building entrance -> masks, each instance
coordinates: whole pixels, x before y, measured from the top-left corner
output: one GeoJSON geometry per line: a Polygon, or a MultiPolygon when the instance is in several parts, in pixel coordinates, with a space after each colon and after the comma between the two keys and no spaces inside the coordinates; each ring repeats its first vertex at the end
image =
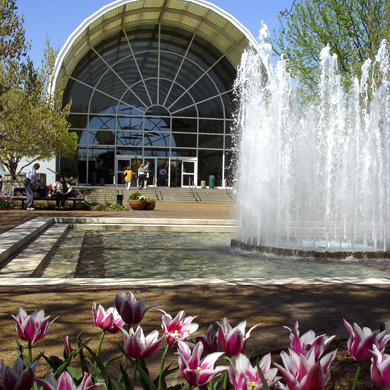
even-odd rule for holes
{"type": "Polygon", "coordinates": [[[197,158],[164,158],[154,157],[128,156],[121,155],[116,158],[116,168],[115,172],[116,182],[119,185],[125,185],[124,172],[129,165],[133,173],[132,187],[136,188],[137,184],[136,173],[141,163],[145,166],[148,162],[150,165],[150,173],[148,178],[147,185],[153,187],[158,187],[163,185],[164,181],[162,177],[163,169],[166,171],[166,185],[169,187],[188,187],[194,185],[197,181],[197,158]]]}

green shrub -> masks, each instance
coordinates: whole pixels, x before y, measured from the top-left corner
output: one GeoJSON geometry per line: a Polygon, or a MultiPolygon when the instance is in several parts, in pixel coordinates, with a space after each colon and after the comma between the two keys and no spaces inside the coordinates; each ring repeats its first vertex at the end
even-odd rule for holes
{"type": "Polygon", "coordinates": [[[128,208],[125,206],[120,206],[116,204],[104,203],[100,204],[98,204],[93,207],[92,210],[95,211],[128,211],[128,208]]]}
{"type": "Polygon", "coordinates": [[[134,192],[130,194],[129,199],[130,200],[145,200],[146,202],[147,198],[147,197],[143,195],[139,192],[134,192]]]}
{"type": "Polygon", "coordinates": [[[12,209],[14,208],[14,204],[12,200],[10,195],[5,195],[0,193],[0,210],[7,210],[12,209]]]}

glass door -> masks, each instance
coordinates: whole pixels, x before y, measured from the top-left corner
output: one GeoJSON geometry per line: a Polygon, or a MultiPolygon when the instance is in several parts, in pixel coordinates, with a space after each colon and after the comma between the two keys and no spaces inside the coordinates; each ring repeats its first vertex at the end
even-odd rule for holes
{"type": "Polygon", "coordinates": [[[130,165],[132,172],[133,170],[132,186],[136,186],[136,179],[135,174],[137,171],[142,160],[137,156],[117,156],[116,161],[116,170],[115,174],[116,178],[116,183],[119,185],[125,185],[124,172],[130,165]]]}
{"type": "Polygon", "coordinates": [[[146,166],[148,162],[150,165],[149,173],[149,177],[147,179],[147,185],[149,186],[156,187],[157,183],[157,176],[158,178],[157,171],[157,158],[155,157],[146,157],[148,158],[144,158],[144,166],[146,166]]]}
{"type": "Polygon", "coordinates": [[[196,158],[192,158],[194,159],[185,159],[181,160],[181,186],[183,187],[187,187],[196,185],[197,181],[197,162],[196,158]]]}

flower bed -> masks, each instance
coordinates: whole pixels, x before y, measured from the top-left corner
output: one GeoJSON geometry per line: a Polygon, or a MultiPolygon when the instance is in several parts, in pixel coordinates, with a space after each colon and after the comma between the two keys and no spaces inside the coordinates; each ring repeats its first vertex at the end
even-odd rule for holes
{"type": "MultiPolygon", "coordinates": [[[[171,389],[187,388],[222,389],[258,389],[263,388],[288,389],[323,389],[330,378],[331,366],[338,350],[327,352],[334,340],[334,336],[316,335],[312,330],[300,336],[298,321],[293,329],[285,328],[290,336],[291,343],[287,350],[280,353],[280,361],[272,364],[271,354],[266,354],[260,361],[252,362],[242,353],[248,339],[261,324],[254,325],[247,332],[245,320],[234,328],[225,317],[214,328],[211,324],[206,335],[192,337],[198,328],[195,317],[187,317],[182,310],[174,317],[162,310],[156,309],[162,316],[162,336],[156,329],[146,335],[139,325],[146,311],[154,308],[157,303],[145,308],[146,298],[136,299],[133,294],[122,292],[114,299],[114,306],[107,310],[93,303],[92,318],[94,325],[102,331],[98,347],[93,351],[89,345],[90,340],[78,334],[77,345],[71,345],[69,337],[65,337],[64,357],[49,357],[37,351],[35,346],[46,334],[58,317],[52,320],[41,311],[29,315],[21,308],[14,318],[18,335],[25,342],[18,346],[18,359],[13,368],[3,366],[1,371],[3,388],[9,390],[16,388],[30,389],[36,382],[36,388],[42,387],[48,390],[67,388],[71,390],[74,383],[79,385],[78,389],[92,389],[98,385],[111,389],[133,389],[137,379],[144,389],[164,389],[168,379],[179,371],[186,380],[171,389]],[[119,344],[118,358],[107,362],[100,361],[105,344],[104,337],[107,333],[122,334],[123,342],[119,344]],[[165,347],[160,372],[156,377],[147,372],[148,359],[161,347],[165,347]],[[45,359],[51,366],[51,374],[37,379],[35,373],[39,359],[45,359]],[[176,350],[178,367],[167,367],[164,358],[169,349],[176,350]],[[109,368],[116,364],[118,376],[109,375],[109,368]],[[10,386],[8,378],[15,378],[21,387],[10,386]],[[132,366],[134,375],[129,374],[128,366],[132,366]],[[76,370],[75,362],[80,366],[76,370]]],[[[382,352],[390,336],[384,332],[377,334],[366,328],[362,329],[356,324],[352,325],[344,321],[349,334],[348,349],[352,359],[356,360],[356,366],[371,366],[374,384],[382,388],[389,388],[388,364],[390,357],[382,352]]]]}

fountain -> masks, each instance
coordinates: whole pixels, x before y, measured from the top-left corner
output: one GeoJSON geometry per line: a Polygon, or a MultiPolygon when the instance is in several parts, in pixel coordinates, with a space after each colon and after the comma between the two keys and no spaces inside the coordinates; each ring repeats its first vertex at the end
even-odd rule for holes
{"type": "Polygon", "coordinates": [[[268,28],[264,23],[260,32],[258,48],[249,48],[242,57],[235,86],[239,101],[239,109],[236,122],[240,133],[237,178],[238,213],[240,224],[237,240],[233,245],[247,245],[260,248],[280,248],[282,254],[293,253],[329,254],[333,252],[369,254],[376,252],[381,257],[387,257],[390,246],[390,145],[389,138],[390,98],[389,56],[388,43],[383,41],[374,61],[367,60],[362,68],[361,80],[354,79],[347,95],[343,90],[341,80],[337,72],[337,55],[330,55],[330,47],[325,47],[321,52],[321,77],[319,81],[319,104],[307,105],[296,82],[286,71],[286,62],[282,57],[274,67],[271,57],[268,28]]]}

